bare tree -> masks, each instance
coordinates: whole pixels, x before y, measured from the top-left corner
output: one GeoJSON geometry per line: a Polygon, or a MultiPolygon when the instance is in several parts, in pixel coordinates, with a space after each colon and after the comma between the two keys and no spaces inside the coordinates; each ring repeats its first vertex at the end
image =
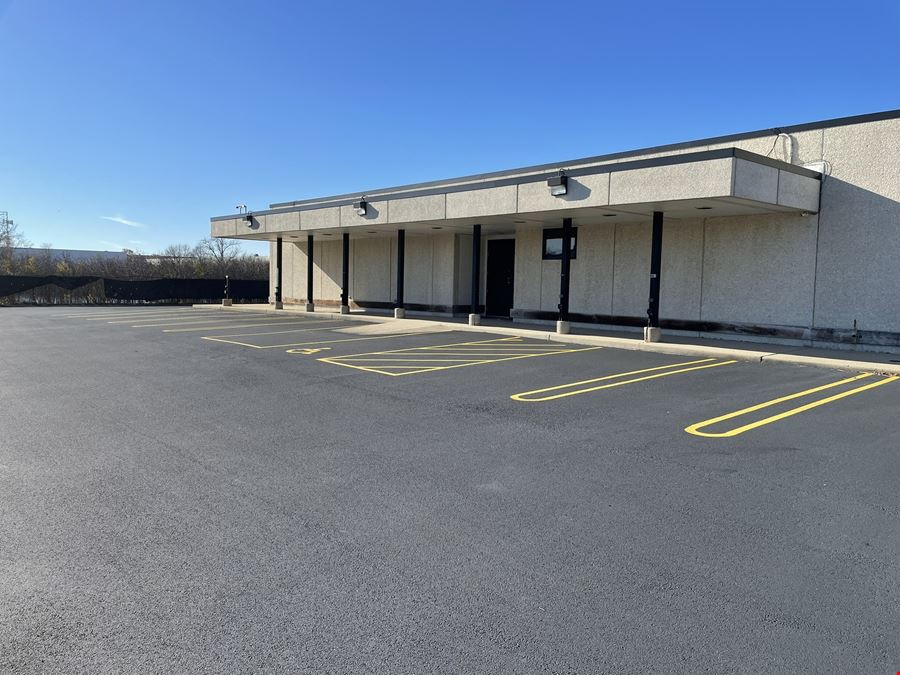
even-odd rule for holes
{"type": "Polygon", "coordinates": [[[161,256],[178,259],[188,259],[197,257],[197,246],[192,247],[187,244],[171,244],[164,249],[161,254],[161,256]]]}
{"type": "Polygon", "coordinates": [[[202,258],[208,258],[212,264],[213,269],[220,276],[228,274],[234,260],[239,257],[241,252],[239,242],[234,240],[219,238],[204,238],[198,243],[197,248],[198,255],[202,258]]]}
{"type": "Polygon", "coordinates": [[[197,247],[179,243],[166,246],[158,257],[157,270],[158,275],[165,278],[190,278],[199,274],[199,259],[197,251],[197,247]]]}
{"type": "Polygon", "coordinates": [[[28,247],[30,244],[19,229],[19,225],[7,217],[6,212],[3,212],[0,216],[0,273],[7,274],[13,273],[16,262],[13,255],[13,249],[19,247],[28,247]]]}

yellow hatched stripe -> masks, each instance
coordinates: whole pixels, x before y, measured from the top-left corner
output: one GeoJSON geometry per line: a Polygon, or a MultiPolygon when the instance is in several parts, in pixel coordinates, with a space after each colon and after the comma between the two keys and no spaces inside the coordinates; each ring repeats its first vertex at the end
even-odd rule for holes
{"type": "MultiPolygon", "coordinates": [[[[398,376],[486,364],[551,355],[596,350],[601,347],[564,348],[553,351],[545,351],[509,354],[505,353],[494,355],[489,358],[483,358],[485,354],[472,354],[464,349],[469,345],[495,344],[499,342],[508,343],[520,339],[514,337],[465,343],[400,349],[366,353],[345,356],[320,358],[319,361],[370,372],[393,376],[398,376]],[[451,365],[419,367],[419,364],[437,362],[424,352],[437,351],[441,356],[456,355],[469,357],[451,365]],[[396,359],[402,362],[408,362],[408,366],[389,366],[385,365],[371,366],[364,365],[370,363],[381,363],[383,355],[399,355],[406,354],[396,359]],[[435,350],[434,347],[446,347],[462,347],[463,351],[458,354],[449,353],[442,350],[435,350]],[[391,372],[395,369],[406,369],[405,372],[391,372]]],[[[385,357],[392,360],[396,357],[389,356],[385,357]]]]}

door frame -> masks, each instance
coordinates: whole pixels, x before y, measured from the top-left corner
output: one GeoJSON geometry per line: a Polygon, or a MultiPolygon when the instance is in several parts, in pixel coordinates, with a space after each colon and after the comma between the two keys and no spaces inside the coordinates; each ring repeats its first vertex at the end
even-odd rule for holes
{"type": "MultiPolygon", "coordinates": [[[[487,310],[487,278],[489,247],[487,242],[491,240],[500,240],[507,239],[516,240],[516,233],[502,234],[487,235],[482,238],[482,247],[480,278],[480,296],[483,300],[485,314],[487,310]]],[[[515,275],[513,281],[513,309],[515,306],[515,275]]],[[[514,245],[514,265],[515,263],[515,247],[514,245]]]]}

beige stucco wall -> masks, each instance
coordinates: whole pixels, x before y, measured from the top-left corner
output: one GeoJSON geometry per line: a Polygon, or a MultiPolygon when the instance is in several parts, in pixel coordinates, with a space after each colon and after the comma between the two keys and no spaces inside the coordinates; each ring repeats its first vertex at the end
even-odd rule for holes
{"type": "MultiPolygon", "coordinates": [[[[727,144],[797,164],[826,160],[830,174],[823,182],[820,215],[778,214],[666,222],[664,233],[661,302],[662,318],[814,328],[852,329],[855,319],[860,330],[900,332],[900,119],[795,133],[790,138],[769,136],[727,144]]],[[[644,317],[647,308],[650,238],[650,223],[607,226],[576,220],[579,230],[578,259],[572,262],[570,309],[573,313],[644,317]]],[[[541,260],[541,233],[538,229],[517,231],[516,310],[555,311],[559,284],[559,262],[541,260]]],[[[790,183],[778,183],[779,201],[790,200],[790,183]]]]}
{"type": "Polygon", "coordinates": [[[458,241],[453,233],[445,233],[433,235],[406,233],[406,245],[404,299],[406,303],[432,306],[451,307],[454,303],[456,284],[455,272],[457,267],[456,248],[458,241]]]}
{"type": "MultiPolygon", "coordinates": [[[[317,240],[314,247],[313,284],[314,296],[316,300],[332,301],[334,305],[340,302],[341,265],[342,253],[340,237],[330,241],[317,240]]],[[[302,304],[306,302],[307,259],[306,252],[306,242],[284,240],[282,248],[282,298],[285,303],[302,304]]],[[[270,246],[270,256],[272,273],[270,277],[270,295],[274,299],[276,250],[274,241],[270,246]]]]}
{"type": "Polygon", "coordinates": [[[391,302],[395,294],[395,255],[396,239],[392,237],[381,237],[369,239],[351,239],[350,258],[350,296],[353,300],[391,302]]]}
{"type": "Polygon", "coordinates": [[[812,321],[817,217],[769,215],[737,218],[706,219],[704,230],[701,319],[708,321],[810,327],[812,321]]]}
{"type": "Polygon", "coordinates": [[[824,158],[831,163],[831,174],[823,187],[818,246],[815,309],[815,325],[826,327],[851,327],[855,318],[861,330],[900,331],[900,119],[829,129],[824,132],[824,158]]]}
{"type": "MultiPolygon", "coordinates": [[[[812,320],[817,218],[788,215],[757,216],[669,221],[664,224],[660,311],[662,318],[719,322],[810,326],[812,320]]],[[[649,293],[650,223],[626,223],[614,225],[579,225],[577,259],[572,261],[570,288],[570,312],[579,314],[645,317],[649,293]]],[[[516,276],[516,309],[555,311],[559,289],[559,261],[541,261],[541,230],[533,230],[523,234],[516,253],[522,272],[516,276]],[[536,266],[541,268],[539,288],[537,275],[528,272],[536,266]]]]}
{"type": "MultiPolygon", "coordinates": [[[[470,248],[462,255],[459,247],[465,244],[465,238],[450,232],[438,235],[406,234],[405,303],[448,307],[459,304],[457,297],[468,298],[468,281],[457,283],[461,279],[468,279],[470,248]]],[[[393,303],[396,299],[397,236],[350,238],[349,294],[351,302],[370,302],[393,303]]],[[[331,240],[315,239],[313,273],[314,302],[330,306],[339,303],[342,266],[342,241],[338,236],[331,240]]],[[[301,304],[306,302],[307,243],[284,240],[282,250],[283,302],[301,304]]],[[[270,245],[273,273],[270,282],[270,299],[274,298],[274,276],[275,242],[270,245]]]]}
{"type": "MultiPolygon", "coordinates": [[[[598,223],[578,226],[577,258],[571,261],[570,311],[579,314],[610,316],[645,316],[649,286],[650,225],[640,223],[620,224],[598,223]]],[[[688,319],[699,319],[701,269],[703,253],[703,221],[699,220],[672,223],[665,229],[661,293],[672,315],[688,319]]],[[[517,231],[517,270],[515,284],[516,309],[556,311],[559,295],[559,261],[541,260],[542,233],[540,229],[528,228],[517,231]],[[540,274],[534,274],[535,268],[540,268],[540,274]]]]}
{"type": "MultiPolygon", "coordinates": [[[[804,216],[797,213],[666,221],[663,246],[661,318],[743,324],[851,330],[855,320],[862,331],[900,332],[900,119],[799,132],[787,137],[766,136],[726,144],[797,165],[825,160],[829,174],[822,184],[820,213],[804,216]]],[[[649,284],[650,224],[646,223],[611,223],[607,218],[576,216],[579,255],[572,263],[570,309],[574,314],[645,317],[649,284]]],[[[469,304],[471,235],[447,231],[406,234],[406,303],[424,305],[457,306],[469,304]]],[[[516,231],[515,309],[519,311],[556,312],[559,290],[559,261],[541,261],[541,228],[522,224],[516,231]]],[[[396,235],[351,239],[351,298],[364,301],[391,302],[396,298],[396,235]]],[[[471,203],[435,196],[398,201],[396,211],[376,217],[401,220],[485,215],[516,209],[512,189],[491,189],[471,203]]],[[[333,241],[316,240],[315,299],[338,302],[342,243],[337,235],[333,241]]],[[[305,244],[284,241],[283,280],[285,301],[305,302],[305,244]]],[[[768,199],[801,208],[792,177],[783,171],[749,180],[747,189],[765,189],[768,199]]],[[[518,197],[518,209],[548,210],[545,186],[521,186],[518,197]]],[[[604,190],[626,192],[629,186],[603,176],[584,188],[585,195],[602,203],[604,190]]],[[[243,225],[235,220],[213,224],[216,233],[229,234],[243,225]]],[[[734,181],[753,172],[757,167],[748,165],[736,171],[734,181]]],[[[488,261],[482,247],[482,301],[488,261]]],[[[323,216],[319,226],[333,225],[338,213],[323,216]]],[[[691,147],[691,152],[726,146],[691,147]]],[[[274,266],[274,244],[269,252],[274,266]]]]}

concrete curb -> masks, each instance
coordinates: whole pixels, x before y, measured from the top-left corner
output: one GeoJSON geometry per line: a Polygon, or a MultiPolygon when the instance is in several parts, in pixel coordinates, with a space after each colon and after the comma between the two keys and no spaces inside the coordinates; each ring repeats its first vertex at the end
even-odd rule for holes
{"type": "Polygon", "coordinates": [[[872,372],[891,375],[900,375],[900,364],[893,364],[877,362],[868,362],[834,358],[818,357],[775,353],[768,356],[763,360],[767,362],[782,363],[789,363],[843,370],[872,372]]]}
{"type": "MultiPolygon", "coordinates": [[[[893,364],[846,359],[799,355],[747,349],[723,348],[706,345],[679,344],[660,342],[647,343],[639,339],[567,334],[530,329],[481,325],[475,326],[462,323],[425,319],[434,325],[450,330],[476,332],[522,337],[564,343],[695,357],[704,357],[770,363],[785,363],[833,369],[896,375],[900,375],[900,364],[893,364]]],[[[342,314],[338,312],[320,312],[308,313],[303,309],[299,310],[233,306],[227,307],[206,304],[193,307],[207,308],[214,307],[222,311],[248,311],[281,315],[294,314],[322,318],[386,323],[405,320],[391,317],[359,313],[342,314]]],[[[410,317],[418,320],[422,317],[410,317]]]]}

